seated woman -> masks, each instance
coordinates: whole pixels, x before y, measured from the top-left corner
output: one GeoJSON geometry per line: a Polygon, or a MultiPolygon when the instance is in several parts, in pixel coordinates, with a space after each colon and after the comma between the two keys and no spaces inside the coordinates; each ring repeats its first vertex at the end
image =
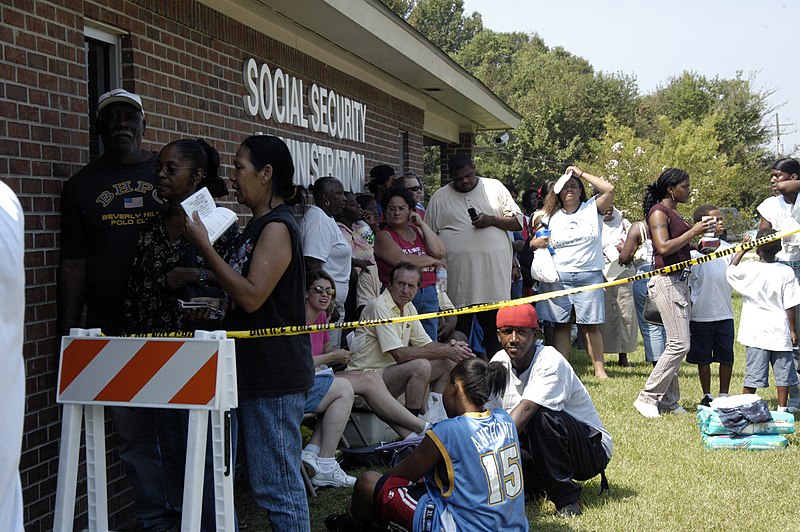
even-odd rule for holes
{"type": "MultiPolygon", "coordinates": [[[[392,427],[402,438],[410,434],[424,432],[427,423],[416,417],[394,398],[386,387],[380,374],[357,371],[335,371],[336,381],[343,380],[349,382],[354,393],[362,397],[377,416],[392,427]]],[[[336,295],[333,281],[329,274],[323,270],[315,270],[306,275],[306,324],[327,324],[327,309],[334,303],[336,295]]],[[[333,349],[330,343],[328,331],[321,331],[310,334],[315,364],[335,367],[345,367],[353,353],[344,349],[333,349]]],[[[304,464],[307,457],[304,452],[304,464]]]]}
{"type": "MultiPolygon", "coordinates": [[[[380,279],[384,286],[388,286],[389,276],[392,267],[403,261],[409,262],[422,270],[422,281],[419,289],[412,302],[418,313],[437,312],[439,307],[436,285],[436,267],[442,265],[446,252],[445,245],[415,211],[416,202],[411,191],[398,187],[392,187],[383,194],[382,198],[387,226],[376,234],[374,251],[380,279]]],[[[433,342],[437,340],[438,319],[422,320],[422,325],[433,342]]]]}
{"type": "Polygon", "coordinates": [[[527,531],[528,523],[525,513],[522,472],[519,466],[520,454],[517,432],[511,417],[502,409],[485,410],[483,406],[491,396],[502,396],[507,377],[506,368],[500,363],[487,364],[479,358],[471,358],[458,363],[452,371],[443,396],[444,405],[449,418],[438,423],[429,430],[420,444],[404,461],[384,475],[370,470],[359,477],[352,498],[349,514],[327,516],[326,524],[329,531],[369,530],[375,525],[393,529],[412,530],[527,531]]]}

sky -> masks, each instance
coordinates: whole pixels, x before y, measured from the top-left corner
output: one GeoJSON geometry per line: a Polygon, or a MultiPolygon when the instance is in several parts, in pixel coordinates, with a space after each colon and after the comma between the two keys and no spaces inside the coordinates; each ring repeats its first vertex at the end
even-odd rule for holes
{"type": "Polygon", "coordinates": [[[799,56],[794,27],[800,20],[800,2],[794,0],[504,0],[464,0],[465,13],[480,12],[485,27],[498,32],[518,31],[538,34],[550,47],[561,46],[568,51],[589,61],[596,70],[624,73],[635,77],[641,93],[649,93],[687,69],[709,77],[733,78],[739,70],[746,79],[754,76],[754,88],[773,92],[769,100],[774,110],[768,120],[773,136],[770,149],[776,150],[775,113],[779,116],[783,153],[791,153],[800,140],[800,70],[794,65],[799,56]]]}

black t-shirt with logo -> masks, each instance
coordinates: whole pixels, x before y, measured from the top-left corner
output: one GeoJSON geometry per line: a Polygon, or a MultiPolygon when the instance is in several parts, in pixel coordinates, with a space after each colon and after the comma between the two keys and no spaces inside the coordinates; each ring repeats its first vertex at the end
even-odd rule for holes
{"type": "Polygon", "coordinates": [[[61,199],[62,224],[61,251],[63,259],[86,259],[86,282],[85,299],[87,307],[86,327],[99,327],[107,334],[118,334],[122,320],[123,301],[139,234],[151,219],[164,209],[165,203],[156,196],[154,169],[157,155],[153,153],[151,157],[135,165],[120,165],[102,158],[88,164],[65,183],[61,199]]]}

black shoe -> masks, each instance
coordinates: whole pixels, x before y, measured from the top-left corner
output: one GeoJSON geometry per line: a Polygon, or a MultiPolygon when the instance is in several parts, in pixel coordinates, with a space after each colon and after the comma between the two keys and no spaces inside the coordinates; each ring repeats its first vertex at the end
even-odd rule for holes
{"type": "Polygon", "coordinates": [[[710,407],[710,404],[713,399],[708,395],[704,395],[699,404],[706,407],[710,407]]]}
{"type": "Polygon", "coordinates": [[[577,516],[581,514],[579,502],[574,502],[557,509],[556,515],[559,517],[564,517],[564,518],[577,516]]]}

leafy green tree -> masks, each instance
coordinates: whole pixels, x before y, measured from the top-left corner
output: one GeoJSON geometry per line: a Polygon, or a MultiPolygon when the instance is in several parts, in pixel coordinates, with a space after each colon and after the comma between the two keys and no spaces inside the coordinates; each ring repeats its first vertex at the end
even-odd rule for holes
{"type": "Polygon", "coordinates": [[[407,19],[411,25],[449,55],[455,54],[476,35],[484,28],[480,13],[474,12],[468,16],[464,14],[464,5],[462,0],[417,0],[407,19]]]}
{"type": "Polygon", "coordinates": [[[381,0],[382,3],[388,7],[403,19],[407,19],[411,12],[415,4],[414,0],[381,0]]]}

